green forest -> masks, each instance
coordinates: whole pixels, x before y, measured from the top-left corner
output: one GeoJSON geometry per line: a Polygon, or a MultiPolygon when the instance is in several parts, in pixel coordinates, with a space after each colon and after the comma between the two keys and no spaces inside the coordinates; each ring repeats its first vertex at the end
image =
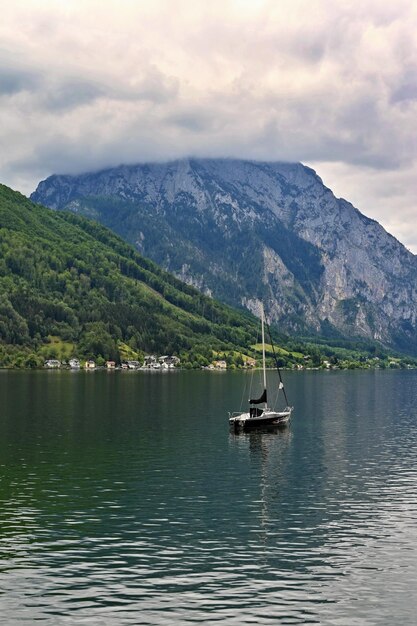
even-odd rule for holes
{"type": "Polygon", "coordinates": [[[59,213],[35,204],[20,194],[0,185],[0,366],[35,367],[42,364],[45,358],[77,357],[120,360],[125,356],[140,357],[146,353],[183,355],[185,362],[188,354],[196,356],[231,350],[242,352],[257,340],[257,320],[251,316],[239,313],[207,297],[160,269],[103,226],[71,213],[59,213]]]}

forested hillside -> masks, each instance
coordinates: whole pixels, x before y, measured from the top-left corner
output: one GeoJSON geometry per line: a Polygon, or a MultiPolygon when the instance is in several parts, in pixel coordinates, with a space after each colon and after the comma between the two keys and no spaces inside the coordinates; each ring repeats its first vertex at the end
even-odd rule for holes
{"type": "Polygon", "coordinates": [[[243,350],[256,341],[258,324],[254,318],[240,314],[203,295],[145,259],[130,246],[104,227],[71,213],[59,213],[35,204],[5,186],[0,186],[0,366],[16,365],[31,366],[40,365],[45,357],[62,356],[95,357],[118,360],[124,355],[143,353],[178,354],[186,351],[189,359],[201,359],[212,354],[213,350],[243,350]]]}

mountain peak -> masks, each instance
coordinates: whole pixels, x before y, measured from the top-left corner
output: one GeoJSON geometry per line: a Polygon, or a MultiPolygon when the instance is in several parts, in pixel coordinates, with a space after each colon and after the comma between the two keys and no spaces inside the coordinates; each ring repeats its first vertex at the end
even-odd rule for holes
{"type": "Polygon", "coordinates": [[[54,176],[40,183],[31,199],[56,209],[68,209],[94,218],[112,228],[148,256],[183,279],[235,306],[251,307],[251,302],[263,299],[269,318],[290,332],[318,332],[330,327],[341,333],[374,339],[400,347],[416,341],[417,296],[416,258],[376,222],[365,217],[346,200],[336,198],[313,169],[299,163],[267,162],[232,159],[210,159],[190,158],[162,163],[135,164],[76,176],[54,176]]]}

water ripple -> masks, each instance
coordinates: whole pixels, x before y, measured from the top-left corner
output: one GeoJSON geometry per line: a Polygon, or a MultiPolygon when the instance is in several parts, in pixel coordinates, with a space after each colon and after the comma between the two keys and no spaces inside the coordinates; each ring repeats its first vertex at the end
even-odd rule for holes
{"type": "MultiPolygon", "coordinates": [[[[212,399],[207,399],[206,377],[175,377],[177,388],[165,377],[152,377],[151,387],[132,387],[132,377],[120,378],[121,387],[110,401],[107,394],[108,377],[89,377],[90,395],[76,385],[76,377],[63,378],[60,392],[47,388],[55,407],[53,422],[45,411],[45,380],[17,379],[17,387],[25,380],[33,386],[31,410],[7,406],[0,427],[0,623],[9,626],[22,623],[76,624],[93,626],[199,624],[286,624],[373,625],[415,624],[417,576],[417,397],[411,393],[417,375],[405,371],[404,377],[365,375],[315,376],[314,392],[309,393],[310,377],[294,377],[292,384],[300,399],[293,425],[287,430],[236,435],[225,430],[222,384],[233,377],[216,377],[212,399]],[[408,407],[400,415],[395,410],[399,393],[408,407]],[[146,399],[153,390],[155,400],[151,413],[146,399]],[[347,402],[352,381],[356,382],[355,395],[347,402]],[[139,419],[131,420],[132,402],[139,419]],[[33,400],[39,384],[40,403],[33,400]],[[182,399],[186,395],[190,401],[185,408],[182,399]],[[169,394],[169,406],[162,401],[169,394]]],[[[17,388],[15,398],[24,398],[17,388]]]]}

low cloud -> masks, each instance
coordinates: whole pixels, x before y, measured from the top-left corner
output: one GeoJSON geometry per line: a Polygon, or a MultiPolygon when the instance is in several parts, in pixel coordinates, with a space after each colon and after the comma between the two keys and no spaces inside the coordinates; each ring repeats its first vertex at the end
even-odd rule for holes
{"type": "Polygon", "coordinates": [[[17,68],[7,67],[2,67],[0,67],[0,96],[13,96],[13,95],[26,90],[32,91],[39,83],[39,78],[34,74],[17,68]]]}
{"type": "Polygon", "coordinates": [[[338,195],[344,195],[366,214],[381,221],[387,229],[417,252],[412,233],[417,211],[415,206],[417,155],[417,89],[415,60],[417,56],[417,9],[413,0],[400,0],[389,4],[371,0],[359,3],[295,0],[211,0],[180,0],[106,1],[90,0],[65,3],[16,1],[3,11],[0,27],[0,176],[2,181],[29,194],[40,179],[54,173],[75,173],[124,163],[170,159],[187,155],[297,161],[311,164],[338,195]]]}

